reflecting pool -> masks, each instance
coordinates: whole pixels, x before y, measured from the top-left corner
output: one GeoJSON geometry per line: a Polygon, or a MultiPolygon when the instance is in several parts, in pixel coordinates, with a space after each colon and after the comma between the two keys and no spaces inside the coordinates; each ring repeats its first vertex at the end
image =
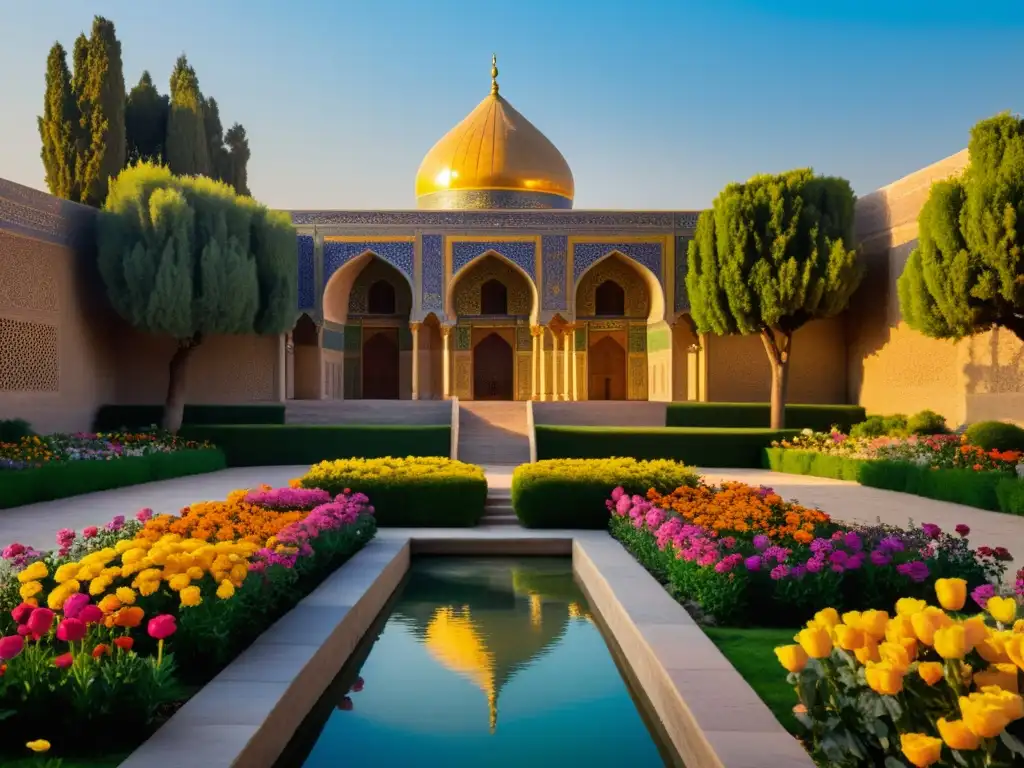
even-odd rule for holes
{"type": "Polygon", "coordinates": [[[568,558],[458,558],[415,559],[403,585],[278,761],[278,768],[353,766],[442,766],[449,768],[530,766],[643,767],[679,764],[661,744],[632,695],[573,575],[568,558]]]}

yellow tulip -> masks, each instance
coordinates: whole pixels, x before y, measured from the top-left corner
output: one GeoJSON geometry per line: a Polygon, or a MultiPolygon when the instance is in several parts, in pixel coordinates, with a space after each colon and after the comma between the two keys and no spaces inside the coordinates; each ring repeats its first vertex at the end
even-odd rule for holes
{"type": "Polygon", "coordinates": [[[917,670],[919,675],[929,686],[933,686],[944,677],[943,665],[938,662],[924,662],[919,665],[917,670]]]}
{"type": "Polygon", "coordinates": [[[875,692],[885,695],[896,695],[903,689],[903,670],[896,667],[890,662],[884,660],[879,662],[872,662],[867,664],[865,670],[866,681],[875,692]]]}
{"type": "Polygon", "coordinates": [[[1005,633],[995,633],[981,646],[979,646],[979,651],[986,660],[998,662],[1009,661],[1024,669],[1024,634],[1003,632],[1005,633]],[[988,659],[982,651],[982,647],[989,643],[994,645],[997,641],[997,637],[1001,645],[1001,650],[1005,658],[988,659]]]}
{"type": "MultiPolygon", "coordinates": [[[[1002,732],[1012,719],[1008,715],[1004,703],[986,692],[981,692],[959,697],[959,703],[963,721],[973,734],[983,738],[994,738],[1002,732]]],[[[988,686],[987,691],[999,690],[988,686]]]]}
{"type": "Polygon", "coordinates": [[[855,656],[860,663],[865,665],[871,662],[876,662],[881,660],[878,644],[871,638],[867,637],[863,646],[855,650],[855,656]]]}
{"type": "Polygon", "coordinates": [[[985,687],[992,686],[1014,693],[1019,693],[1018,684],[1018,668],[1012,663],[998,663],[990,665],[987,669],[975,673],[973,679],[975,686],[980,690],[985,687]]]}
{"type": "Polygon", "coordinates": [[[32,751],[38,753],[47,752],[51,746],[47,740],[40,739],[38,740],[34,740],[26,743],[26,747],[32,751]]]}
{"type": "Polygon", "coordinates": [[[860,628],[852,627],[841,624],[835,627],[835,642],[837,646],[846,651],[854,651],[863,646],[865,642],[865,633],[860,628]]]}
{"type": "Polygon", "coordinates": [[[934,634],[937,629],[950,626],[953,622],[942,610],[928,605],[924,610],[911,614],[911,622],[918,640],[926,645],[932,646],[934,639],[934,634]]]}
{"type": "Polygon", "coordinates": [[[1013,633],[1020,633],[1024,632],[1024,619],[1019,619],[1014,622],[1012,629],[1013,633]]]}
{"type": "Polygon", "coordinates": [[[848,626],[855,627],[860,627],[861,611],[849,611],[842,614],[842,622],[848,626]]]}
{"type": "Polygon", "coordinates": [[[776,655],[781,665],[789,672],[794,673],[798,673],[805,668],[809,657],[805,650],[799,645],[778,646],[774,650],[776,655]]]}
{"type": "Polygon", "coordinates": [[[912,637],[900,640],[898,644],[902,646],[906,652],[908,657],[911,661],[915,659],[917,655],[917,646],[918,644],[916,639],[912,637]]]}
{"type": "Polygon", "coordinates": [[[827,607],[817,612],[814,616],[814,620],[820,625],[829,627],[833,627],[840,623],[840,618],[838,613],[835,608],[827,607]]]}
{"type": "Polygon", "coordinates": [[[187,607],[194,607],[202,603],[202,599],[199,587],[193,586],[189,586],[179,591],[179,596],[181,601],[181,605],[187,607]]]}
{"type": "Polygon", "coordinates": [[[981,693],[988,696],[993,700],[998,702],[1011,722],[1024,717],[1024,700],[1019,694],[992,686],[986,686],[981,688],[981,693]]]}
{"type": "Polygon", "coordinates": [[[869,610],[862,612],[858,626],[877,641],[885,637],[885,633],[889,618],[888,613],[884,611],[874,610],[869,610]]]}
{"type": "Polygon", "coordinates": [[[909,616],[922,611],[927,607],[926,601],[914,598],[900,598],[895,605],[898,616],[909,616]]]}
{"type": "Polygon", "coordinates": [[[980,615],[976,615],[964,620],[961,625],[965,628],[966,637],[966,641],[969,648],[974,648],[986,638],[991,633],[991,629],[985,624],[984,617],[980,615]]]}
{"type": "Polygon", "coordinates": [[[895,668],[897,668],[904,672],[909,668],[910,660],[906,650],[902,644],[884,642],[879,645],[879,652],[882,660],[887,661],[895,668]]]}
{"type": "Polygon", "coordinates": [[[941,606],[945,609],[951,611],[960,611],[963,607],[966,601],[967,593],[967,584],[966,580],[959,578],[945,578],[936,580],[935,587],[936,595],[941,606]]]}
{"type": "Polygon", "coordinates": [[[38,581],[27,581],[20,586],[19,593],[23,600],[28,600],[43,591],[43,585],[38,581]]]}
{"type": "Polygon", "coordinates": [[[828,657],[832,650],[832,643],[830,635],[826,630],[819,628],[805,628],[799,632],[796,639],[805,651],[810,657],[819,659],[828,657]]]}
{"type": "Polygon", "coordinates": [[[912,638],[916,640],[916,635],[914,631],[912,622],[908,616],[898,615],[890,619],[886,627],[885,638],[891,642],[897,642],[902,639],[907,638],[912,638]]]}
{"type": "Polygon", "coordinates": [[[1011,597],[1000,597],[996,596],[991,598],[987,602],[986,609],[992,617],[1002,624],[1009,624],[1013,623],[1016,616],[1017,608],[1017,603],[1015,598],[1011,597]]]}
{"type": "Polygon", "coordinates": [[[938,629],[934,633],[933,640],[935,652],[944,659],[962,659],[968,650],[965,631],[962,625],[955,625],[938,629]]]}
{"type": "Polygon", "coordinates": [[[235,593],[235,586],[229,581],[224,579],[220,584],[216,592],[217,597],[223,600],[230,599],[235,593]]]}
{"type": "Polygon", "coordinates": [[[939,718],[936,725],[943,740],[951,749],[959,751],[970,751],[978,748],[980,739],[965,724],[962,720],[947,721],[943,718],[939,718]]]}
{"type": "Polygon", "coordinates": [[[927,768],[940,760],[943,740],[922,734],[912,733],[907,733],[900,736],[901,749],[905,757],[917,768],[927,768]]]}

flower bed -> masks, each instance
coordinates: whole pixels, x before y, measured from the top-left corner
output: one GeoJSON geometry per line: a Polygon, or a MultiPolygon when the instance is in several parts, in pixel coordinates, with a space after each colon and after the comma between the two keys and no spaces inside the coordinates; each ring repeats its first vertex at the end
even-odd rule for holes
{"type": "Polygon", "coordinates": [[[24,437],[15,443],[0,443],[0,509],[158,480],[219,470],[226,466],[223,453],[208,443],[184,440],[176,436],[153,432],[138,433],[84,433],[24,437]]]}
{"type": "Polygon", "coordinates": [[[483,514],[488,485],[482,467],[445,458],[427,457],[388,458],[377,459],[344,459],[322,462],[310,468],[307,474],[292,483],[297,487],[323,489],[335,495],[349,488],[357,488],[373,499],[379,526],[424,527],[462,527],[476,525],[483,514]]]}
{"type": "Polygon", "coordinates": [[[898,595],[926,595],[938,577],[962,577],[975,588],[1001,575],[1010,556],[1005,550],[983,552],[969,549],[966,526],[959,527],[956,535],[945,534],[932,524],[906,530],[889,526],[841,526],[824,513],[785,502],[770,489],[728,483],[723,486],[683,487],[665,497],[651,491],[646,498],[616,489],[606,504],[611,513],[611,532],[682,601],[691,601],[718,623],[735,625],[792,626],[808,612],[829,604],[849,610],[889,606],[898,595]]]}
{"type": "Polygon", "coordinates": [[[9,755],[18,751],[26,736],[49,738],[59,754],[109,753],[136,746],[198,686],[209,680],[231,659],[374,535],[375,523],[366,495],[348,493],[335,496],[323,491],[260,488],[254,492],[236,491],[224,502],[201,503],[184,509],[180,518],[140,510],[135,521],[117,517],[104,527],[58,533],[58,549],[44,554],[13,543],[4,550],[0,578],[0,660],[0,750],[9,755]]]}

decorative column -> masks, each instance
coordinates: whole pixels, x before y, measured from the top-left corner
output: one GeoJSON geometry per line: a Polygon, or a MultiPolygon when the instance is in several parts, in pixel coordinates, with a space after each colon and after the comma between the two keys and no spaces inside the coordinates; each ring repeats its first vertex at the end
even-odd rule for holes
{"type": "Polygon", "coordinates": [[[548,391],[546,378],[545,347],[545,333],[546,327],[542,325],[538,327],[540,331],[539,338],[539,351],[540,355],[539,364],[539,375],[540,379],[539,396],[539,400],[544,401],[548,400],[548,391]]]}
{"type": "Polygon", "coordinates": [[[578,362],[576,358],[575,343],[575,331],[579,324],[575,324],[571,332],[572,340],[572,358],[571,367],[572,389],[572,401],[579,401],[578,376],[578,362]]]}
{"type": "Polygon", "coordinates": [[[453,329],[452,325],[441,325],[442,345],[443,392],[443,399],[448,400],[451,395],[450,378],[451,374],[450,353],[450,336],[453,329]]]}
{"type": "Polygon", "coordinates": [[[538,400],[540,391],[539,380],[539,351],[538,351],[542,329],[540,326],[531,326],[532,347],[531,368],[531,399],[538,400]]]}
{"type": "Polygon", "coordinates": [[[412,377],[411,396],[412,400],[419,400],[419,341],[418,337],[421,324],[420,322],[410,322],[410,328],[412,339],[412,358],[411,373],[412,377]]]}
{"type": "MultiPolygon", "coordinates": [[[[570,388],[570,358],[574,357],[573,326],[569,325],[563,329],[563,351],[562,400],[576,400],[570,388]]],[[[576,365],[573,365],[573,371],[576,365]]]]}
{"type": "Polygon", "coordinates": [[[551,401],[558,401],[560,388],[559,383],[558,353],[559,349],[559,337],[557,331],[551,329],[553,344],[553,349],[551,358],[552,372],[552,386],[551,401]]]}

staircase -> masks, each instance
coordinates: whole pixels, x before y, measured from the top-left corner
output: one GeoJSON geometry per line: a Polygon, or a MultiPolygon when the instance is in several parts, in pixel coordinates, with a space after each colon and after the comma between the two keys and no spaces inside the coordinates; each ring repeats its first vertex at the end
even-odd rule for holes
{"type": "Polygon", "coordinates": [[[527,429],[527,403],[512,401],[460,401],[458,410],[459,428],[457,459],[479,465],[516,465],[530,461],[529,439],[527,429]]]}
{"type": "Polygon", "coordinates": [[[363,425],[413,424],[417,425],[450,424],[452,406],[450,402],[441,401],[385,400],[292,400],[287,402],[285,420],[287,424],[321,425],[338,425],[342,424],[363,425]]]}
{"type": "Polygon", "coordinates": [[[484,514],[480,521],[479,525],[512,526],[520,525],[518,519],[514,513],[511,500],[511,491],[507,488],[489,488],[485,506],[484,514]]]}

